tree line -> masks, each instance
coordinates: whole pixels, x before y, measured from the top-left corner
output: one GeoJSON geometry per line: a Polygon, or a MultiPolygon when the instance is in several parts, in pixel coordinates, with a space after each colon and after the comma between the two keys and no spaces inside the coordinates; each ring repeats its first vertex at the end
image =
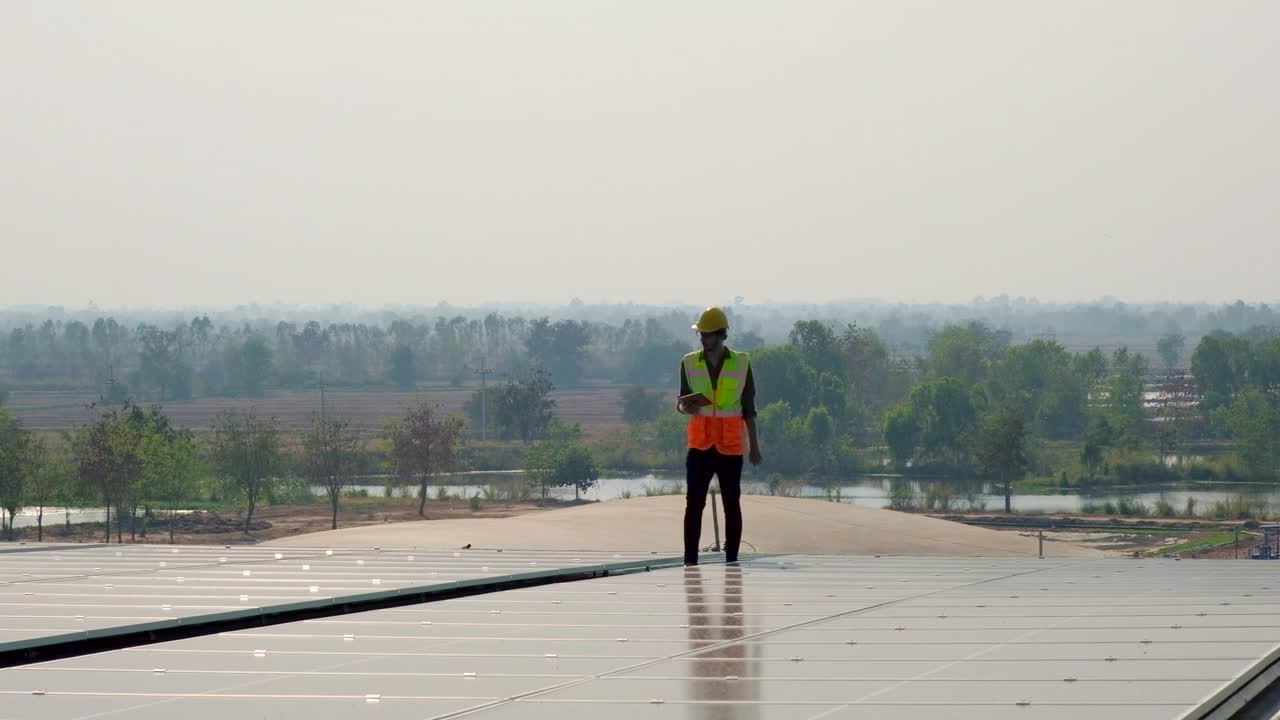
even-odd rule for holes
{"type": "MultiPolygon", "coordinates": [[[[458,310],[436,316],[335,308],[325,312],[331,320],[299,319],[295,313],[278,310],[282,319],[267,319],[248,312],[202,314],[177,320],[170,314],[139,312],[127,317],[47,310],[44,317],[32,312],[0,309],[0,383],[28,389],[97,389],[118,403],[127,398],[163,402],[206,396],[258,397],[274,389],[313,389],[320,385],[411,389],[421,384],[468,384],[480,369],[511,377],[542,367],[561,388],[591,381],[662,386],[674,382],[671,358],[692,347],[687,324],[697,310],[574,305],[549,314],[512,315],[490,310],[458,310]]],[[[974,321],[998,329],[1020,344],[1050,333],[1067,348],[1093,347],[1104,336],[1110,349],[1139,343],[1154,357],[1156,338],[1197,338],[1221,331],[1239,336],[1280,326],[1280,311],[1265,305],[1128,305],[1115,301],[1055,306],[1001,296],[958,306],[871,304],[837,304],[813,307],[729,305],[736,346],[748,350],[787,343],[797,321],[813,321],[836,329],[851,324],[872,332],[891,357],[925,357],[936,335],[974,321]]],[[[1161,345],[1158,355],[1182,353],[1176,345],[1161,345]]]]}
{"type": "Polygon", "coordinates": [[[143,323],[128,327],[107,316],[87,325],[77,320],[16,327],[0,337],[0,377],[15,387],[53,389],[96,388],[114,403],[130,398],[162,402],[205,396],[259,397],[274,389],[313,389],[321,385],[412,389],[423,383],[463,385],[483,368],[511,378],[539,367],[563,387],[589,379],[644,384],[672,381],[670,354],[684,352],[689,343],[655,319],[627,321],[618,327],[572,320],[528,319],[492,313],[482,318],[439,318],[433,321],[394,320],[387,325],[307,322],[216,326],[206,315],[167,326],[143,323]]]}
{"type": "MultiPolygon", "coordinates": [[[[1185,466],[1185,473],[1227,472],[1227,478],[1280,479],[1280,331],[1257,327],[1239,335],[1219,330],[1203,337],[1188,355],[1185,336],[1169,332],[1156,342],[1156,360],[1129,350],[1072,352],[1051,338],[1013,344],[1010,333],[979,322],[949,325],[930,336],[924,355],[895,359],[876,330],[848,324],[841,328],[812,319],[794,324],[786,343],[762,348],[751,355],[757,383],[760,434],[769,456],[768,472],[822,478],[848,477],[857,470],[955,477],[985,476],[1008,488],[1031,471],[1042,475],[1071,473],[1086,483],[1108,476],[1123,479],[1169,479],[1183,467],[1178,461],[1193,444],[1229,443],[1240,464],[1185,466]],[[1071,449],[1076,455],[1064,458],[1051,452],[1055,446],[1071,449]],[[882,452],[887,466],[871,464],[882,452]]],[[[673,462],[683,449],[683,420],[671,412],[668,396],[633,387],[623,397],[623,417],[673,462]]]]}
{"type": "MultiPolygon", "coordinates": [[[[768,473],[836,479],[866,470],[893,470],[905,474],[979,475],[995,479],[1007,492],[1030,471],[1046,474],[1046,444],[1065,443],[1076,455],[1067,461],[1086,481],[1138,472],[1173,472],[1167,459],[1181,457],[1193,443],[1229,442],[1235,451],[1234,477],[1273,480],[1280,476],[1280,333],[1268,328],[1205,334],[1188,355],[1185,336],[1167,332],[1156,344],[1158,362],[1126,348],[1072,352],[1051,338],[1015,344],[1009,331],[978,322],[948,325],[931,335],[923,355],[896,357],[876,329],[811,320],[796,321],[783,343],[752,349],[760,433],[769,455],[768,473]],[[882,451],[887,466],[872,464],[882,451]]],[[[278,421],[247,411],[222,414],[204,441],[171,424],[159,406],[146,407],[105,393],[96,420],[48,444],[0,408],[0,503],[9,533],[17,510],[96,501],[114,517],[116,538],[148,533],[148,520],[168,511],[171,519],[199,477],[217,476],[219,496],[243,503],[247,532],[257,505],[280,490],[280,478],[295,477],[326,490],[336,526],[338,503],[353,479],[374,469],[366,442],[344,418],[321,411],[295,447],[286,449],[278,421]]],[[[498,441],[518,443],[522,466],[538,488],[592,486],[603,467],[628,454],[676,466],[683,452],[685,419],[673,413],[674,379],[665,391],[633,383],[622,396],[621,413],[633,430],[602,441],[587,439],[581,428],[557,421],[552,389],[573,363],[557,354],[555,323],[544,321],[535,335],[550,344],[525,349],[560,362],[553,369],[534,364],[472,395],[465,418],[444,417],[430,405],[413,408],[375,439],[387,448],[384,460],[404,487],[416,487],[424,513],[428,479],[464,464],[460,451],[463,433],[480,425],[498,441]]],[[[685,348],[672,343],[659,358],[673,377],[685,348]]],[[[563,331],[573,347],[590,344],[580,329],[563,331]]],[[[1186,472],[1218,472],[1195,465],[1186,472]]]]}

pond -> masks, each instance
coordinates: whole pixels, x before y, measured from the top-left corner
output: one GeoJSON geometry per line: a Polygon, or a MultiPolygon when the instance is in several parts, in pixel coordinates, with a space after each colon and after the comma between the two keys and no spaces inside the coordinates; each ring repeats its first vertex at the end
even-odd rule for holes
{"type": "MultiPolygon", "coordinates": [[[[1087,506],[1099,505],[1122,498],[1135,499],[1150,507],[1161,498],[1182,512],[1189,498],[1194,498],[1198,513],[1204,514],[1216,503],[1243,495],[1253,503],[1280,511],[1280,486],[1263,483],[1180,482],[1129,486],[1109,486],[1092,491],[1053,494],[1013,495],[1012,504],[1015,511],[1045,513],[1079,513],[1087,506]]],[[[992,484],[978,479],[942,480],[910,480],[881,476],[858,476],[833,486],[830,497],[828,487],[798,481],[786,484],[778,494],[835,500],[875,508],[889,507],[895,485],[905,483],[920,499],[933,487],[945,486],[950,489],[953,510],[967,508],[971,503],[989,510],[1003,509],[1003,497],[992,484]]],[[[611,500],[657,494],[683,493],[684,479],[683,474],[651,473],[629,477],[613,476],[601,478],[596,486],[581,495],[586,500],[611,500]]],[[[488,491],[497,491],[500,497],[525,479],[520,472],[472,473],[450,476],[445,483],[429,486],[429,497],[434,498],[441,490],[450,495],[485,497],[488,491]]],[[[764,480],[744,478],[743,493],[768,494],[770,489],[764,480]]],[[[387,489],[380,483],[355,486],[372,496],[383,496],[387,489]]],[[[574,491],[570,488],[554,488],[549,494],[557,499],[573,499],[574,491]]],[[[413,489],[395,489],[395,493],[415,494],[413,489]]],[[[315,492],[323,495],[323,488],[316,487],[315,492]]]]}

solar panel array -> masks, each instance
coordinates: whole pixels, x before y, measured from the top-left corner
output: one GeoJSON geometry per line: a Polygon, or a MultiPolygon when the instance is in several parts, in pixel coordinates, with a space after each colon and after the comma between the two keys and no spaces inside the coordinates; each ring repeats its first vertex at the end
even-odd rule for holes
{"type": "Polygon", "coordinates": [[[145,628],[161,628],[219,618],[268,613],[289,607],[317,606],[422,589],[491,582],[575,569],[653,562],[656,556],[648,553],[529,553],[471,550],[449,552],[310,549],[243,546],[211,547],[128,545],[52,547],[0,554],[0,650],[43,642],[61,642],[145,628]]]}
{"type": "Polygon", "coordinates": [[[1280,570],[1261,562],[930,558],[861,558],[796,556],[601,578],[214,635],[0,671],[0,716],[28,718],[220,718],[230,714],[256,718],[539,718],[578,719],[763,718],[967,718],[1033,720],[1196,718],[1275,653],[1280,640],[1280,570]]]}

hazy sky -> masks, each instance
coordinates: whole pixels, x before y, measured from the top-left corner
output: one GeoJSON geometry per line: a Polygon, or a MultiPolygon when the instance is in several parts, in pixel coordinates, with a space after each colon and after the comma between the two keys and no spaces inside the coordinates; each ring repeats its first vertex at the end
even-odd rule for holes
{"type": "Polygon", "coordinates": [[[471,304],[488,301],[695,302],[881,298],[956,301],[1005,293],[1058,301],[1095,298],[1276,301],[1280,290],[1280,1],[1153,0],[724,1],[354,2],[251,0],[64,1],[9,0],[0,4],[0,304],[172,306],[253,302],[471,304]]]}

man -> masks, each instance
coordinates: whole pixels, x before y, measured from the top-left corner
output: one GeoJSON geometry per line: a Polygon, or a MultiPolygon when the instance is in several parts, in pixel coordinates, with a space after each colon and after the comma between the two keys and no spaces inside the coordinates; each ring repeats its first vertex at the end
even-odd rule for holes
{"type": "Polygon", "coordinates": [[[750,462],[756,466],[763,461],[757,434],[754,381],[748,353],[731,351],[726,345],[729,321],[720,308],[707,308],[693,327],[700,335],[703,350],[685,355],[681,365],[681,387],[677,407],[680,412],[691,416],[688,428],[687,493],[683,532],[685,566],[697,565],[702,516],[712,476],[718,478],[724,508],[726,533],[725,556],[727,562],[737,562],[742,530],[740,487],[744,451],[748,451],[750,462]]]}

